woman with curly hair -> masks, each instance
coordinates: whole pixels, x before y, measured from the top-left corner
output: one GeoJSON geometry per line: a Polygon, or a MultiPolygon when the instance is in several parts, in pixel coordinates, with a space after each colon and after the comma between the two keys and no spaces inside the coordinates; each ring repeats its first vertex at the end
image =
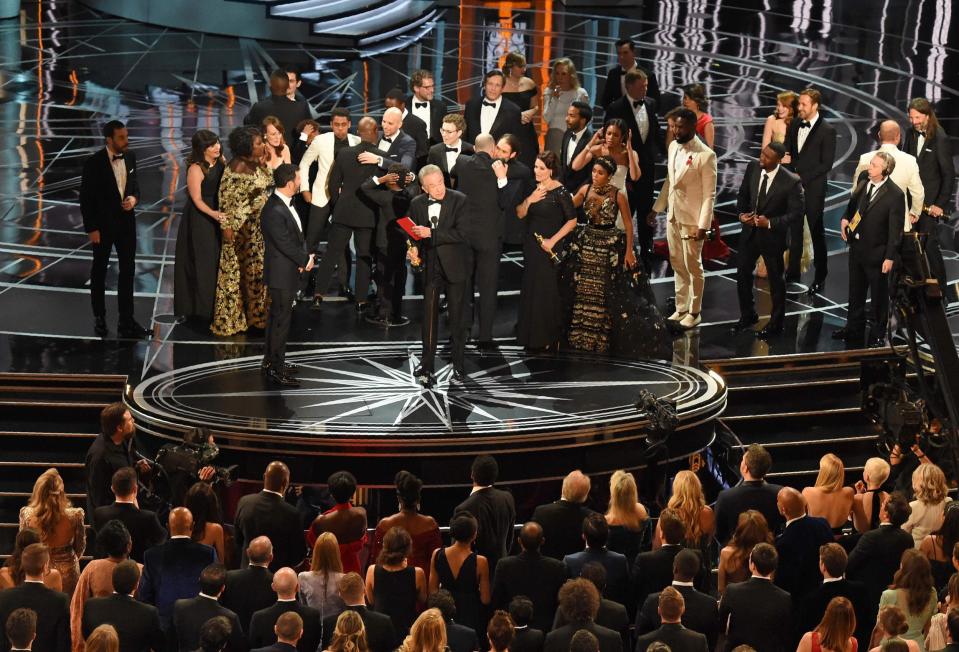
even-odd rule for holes
{"type": "MultiPolygon", "coordinates": [[[[21,559],[24,549],[28,546],[35,543],[41,543],[39,531],[29,528],[19,530],[16,537],[14,548],[0,571],[0,591],[20,585],[25,581],[25,574],[21,566],[21,559]]],[[[62,591],[62,577],[56,569],[50,568],[44,578],[44,585],[48,588],[58,591],[62,591]]]]}
{"type": "Polygon", "coordinates": [[[407,470],[401,470],[395,475],[394,482],[398,504],[398,512],[379,521],[374,532],[370,558],[377,558],[382,548],[385,535],[392,527],[402,527],[410,534],[412,541],[411,555],[408,561],[412,565],[423,570],[428,581],[431,553],[443,545],[438,524],[433,517],[419,513],[423,481],[407,470]]]}
{"type": "Polygon", "coordinates": [[[920,544],[919,550],[929,559],[935,585],[938,591],[944,588],[955,571],[953,564],[952,552],[959,541],[959,501],[949,501],[945,507],[941,523],[937,529],[925,537],[920,544]]]}
{"type": "Polygon", "coordinates": [[[840,458],[830,452],[820,459],[819,470],[814,486],[804,488],[801,493],[807,502],[807,515],[825,518],[836,535],[840,535],[843,527],[848,522],[853,509],[855,493],[851,487],[844,486],[844,465],[840,458]]]}
{"type": "Polygon", "coordinates": [[[342,611],[337,619],[331,642],[324,652],[369,652],[369,648],[364,623],[359,613],[352,610],[342,611]]]}
{"type": "Polygon", "coordinates": [[[931,619],[937,609],[937,596],[934,586],[929,561],[922,553],[915,549],[908,549],[903,553],[899,570],[895,573],[891,587],[882,593],[879,604],[880,610],[887,605],[893,605],[901,609],[908,625],[907,631],[902,635],[905,639],[914,641],[923,649],[924,637],[931,619]]]}
{"type": "Polygon", "coordinates": [[[83,509],[73,507],[65,491],[63,480],[55,468],[51,468],[42,473],[36,481],[28,504],[21,509],[19,515],[19,526],[21,530],[28,528],[38,530],[42,542],[50,548],[50,565],[61,573],[64,593],[72,594],[79,577],[79,560],[86,548],[86,538],[83,509]]]}
{"type": "Polygon", "coordinates": [[[927,535],[941,523],[946,502],[948,489],[944,474],[938,465],[930,463],[921,463],[912,473],[912,487],[915,498],[910,504],[912,512],[909,518],[902,528],[911,533],[917,547],[927,535]]]}
{"type": "MultiPolygon", "coordinates": [[[[672,494],[666,506],[675,512],[685,526],[686,538],[685,547],[700,551],[707,577],[711,578],[710,570],[714,558],[712,542],[715,532],[716,525],[714,512],[706,503],[701,482],[694,472],[687,470],[678,472],[673,482],[672,494]]],[[[661,541],[655,540],[654,547],[658,547],[661,541]]]]}
{"type": "Polygon", "coordinates": [[[821,621],[814,630],[803,635],[796,652],[857,652],[858,643],[854,636],[856,625],[856,618],[852,603],[846,597],[834,597],[829,602],[821,621]]]}
{"type": "Polygon", "coordinates": [[[427,584],[424,571],[408,564],[412,543],[409,533],[398,526],[389,530],[384,538],[383,547],[374,565],[368,567],[366,575],[366,588],[367,600],[374,610],[390,616],[398,641],[409,632],[417,613],[417,604],[425,604],[427,596],[427,584]]]}
{"type": "Polygon", "coordinates": [[[639,502],[636,480],[632,473],[617,469],[610,478],[610,498],[605,517],[609,527],[608,549],[625,555],[631,564],[640,550],[642,540],[649,518],[648,512],[644,505],[639,502]]]}
{"type": "Polygon", "coordinates": [[[299,573],[299,597],[305,604],[320,611],[321,620],[342,612],[345,606],[338,592],[338,582],[344,574],[338,541],[332,532],[322,532],[313,547],[310,570],[299,573]]]}
{"type": "Polygon", "coordinates": [[[774,540],[764,516],[758,510],[748,510],[740,514],[735,532],[725,547],[721,548],[718,569],[718,590],[721,596],[729,584],[741,582],[749,578],[749,558],[753,548],[760,543],[773,544],[774,540]]]}

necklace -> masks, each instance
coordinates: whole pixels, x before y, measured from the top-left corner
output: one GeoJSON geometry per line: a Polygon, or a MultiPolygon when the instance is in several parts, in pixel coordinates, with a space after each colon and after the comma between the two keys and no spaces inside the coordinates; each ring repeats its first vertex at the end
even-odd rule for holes
{"type": "Polygon", "coordinates": [[[611,184],[607,183],[600,186],[593,186],[593,192],[597,195],[603,196],[608,194],[611,188],[612,188],[611,184]]]}

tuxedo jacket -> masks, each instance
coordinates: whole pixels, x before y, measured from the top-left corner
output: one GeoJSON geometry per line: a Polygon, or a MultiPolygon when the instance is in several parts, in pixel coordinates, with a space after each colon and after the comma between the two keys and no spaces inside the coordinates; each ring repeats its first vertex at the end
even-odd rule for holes
{"type": "MultiPolygon", "coordinates": [[[[715,650],[719,629],[718,605],[716,599],[709,595],[689,586],[673,585],[683,596],[685,603],[685,608],[681,621],[683,626],[690,630],[705,635],[710,650],[715,650]]],[[[653,631],[662,625],[658,610],[659,593],[654,593],[647,596],[637,612],[636,621],[636,628],[637,634],[642,635],[653,631]]]]}
{"type": "MultiPolygon", "coordinates": [[[[329,191],[333,204],[332,222],[355,228],[374,228],[376,213],[376,205],[359,191],[361,185],[375,174],[379,174],[380,170],[376,164],[362,164],[356,159],[360,153],[370,152],[384,158],[384,165],[388,167],[390,160],[386,152],[382,152],[375,145],[361,141],[355,146],[342,149],[336,157],[330,174],[329,191]]],[[[409,136],[408,156],[412,157],[415,149],[415,144],[409,136]]],[[[399,149],[393,153],[399,156],[399,149]]]]}
{"type": "MultiPolygon", "coordinates": [[[[153,511],[141,509],[131,503],[114,503],[96,508],[93,513],[93,529],[98,532],[110,521],[115,519],[121,521],[126,527],[131,537],[132,543],[131,558],[142,563],[144,554],[146,550],[161,543],[166,539],[167,533],[160,523],[156,515],[153,511]]],[[[97,550],[98,557],[107,557],[106,551],[97,550]]]]}
{"type": "MultiPolygon", "coordinates": [[[[599,104],[603,108],[608,111],[608,107],[616,100],[623,97],[622,84],[622,78],[625,73],[621,66],[617,65],[612,68],[608,71],[602,95],[599,104]]],[[[642,66],[636,66],[647,73],[648,84],[647,85],[647,96],[652,98],[658,103],[661,97],[659,85],[655,75],[653,72],[642,66]]]]}
{"type": "Polygon", "coordinates": [[[584,519],[594,512],[583,504],[574,503],[562,499],[536,507],[531,518],[542,527],[545,539],[541,548],[542,554],[562,561],[566,556],[583,550],[585,545],[582,536],[582,528],[584,519]]]}
{"type": "Polygon", "coordinates": [[[512,196],[508,188],[500,189],[492,166],[493,159],[485,152],[475,152],[471,155],[460,155],[457,159],[452,176],[456,181],[456,188],[466,196],[466,212],[465,229],[471,242],[480,241],[494,242],[502,237],[504,225],[503,200],[512,196]]]}
{"type": "Polygon", "coordinates": [[[226,651],[231,652],[246,652],[249,648],[239,619],[235,613],[223,606],[216,600],[201,596],[177,600],[174,606],[173,623],[173,629],[169,634],[169,639],[176,641],[177,649],[183,652],[195,650],[199,648],[200,629],[209,619],[220,616],[224,617],[230,622],[232,629],[226,651]]]}
{"type": "Polygon", "coordinates": [[[509,161],[507,169],[507,183],[500,191],[500,204],[503,208],[503,223],[502,236],[509,242],[515,244],[522,242],[522,237],[527,231],[526,223],[518,218],[516,212],[516,207],[526,199],[533,191],[535,183],[530,167],[517,158],[513,158],[509,161]]]}
{"type": "Polygon", "coordinates": [[[270,565],[270,570],[275,571],[285,566],[296,568],[303,560],[306,554],[306,546],[299,513],[294,506],[286,502],[282,497],[272,493],[263,491],[240,498],[237,507],[234,522],[235,542],[241,558],[241,566],[246,566],[249,562],[246,552],[246,546],[257,536],[266,535],[273,544],[274,558],[270,565]]]}
{"type": "Polygon", "coordinates": [[[925,195],[925,204],[938,206],[948,212],[954,186],[955,172],[951,142],[942,126],[938,126],[933,138],[925,138],[922,151],[917,152],[918,136],[915,130],[911,128],[906,129],[901,149],[916,158],[925,195]]]}
{"type": "Polygon", "coordinates": [[[6,636],[5,625],[11,613],[18,608],[29,608],[37,613],[36,637],[32,646],[33,652],[71,652],[69,598],[66,594],[48,588],[39,582],[25,582],[20,585],[0,592],[0,622],[4,623],[4,627],[0,629],[0,648],[5,652],[10,651],[11,645],[6,636]]]}
{"type": "Polygon", "coordinates": [[[818,205],[824,200],[828,173],[832,169],[836,152],[836,131],[820,113],[815,125],[811,128],[801,152],[798,145],[798,133],[802,120],[795,118],[789,123],[785,136],[785,147],[791,158],[791,166],[801,177],[809,205],[818,205]]]}
{"type": "Polygon", "coordinates": [[[530,626],[547,633],[552,628],[553,616],[558,604],[558,592],[567,579],[566,569],[561,561],[543,555],[538,552],[523,551],[517,555],[501,558],[497,564],[492,587],[492,604],[497,609],[507,609],[510,601],[518,595],[526,595],[536,606],[530,626]]]}
{"type": "MultiPolygon", "coordinates": [[[[416,165],[418,144],[414,137],[407,133],[401,128],[392,138],[392,142],[383,157],[382,171],[388,169],[391,164],[398,163],[415,172],[417,169],[416,165]]],[[[415,116],[409,116],[415,119],[415,116]]]]}
{"type": "Polygon", "coordinates": [[[275,193],[270,195],[261,212],[261,227],[263,234],[265,247],[264,266],[264,278],[268,287],[295,291],[299,286],[300,268],[305,267],[309,259],[305,238],[301,228],[295,221],[289,205],[285,205],[282,199],[275,193]]]}
{"type": "Polygon", "coordinates": [[[475,491],[455,508],[454,515],[465,512],[472,514],[478,520],[479,531],[475,544],[476,552],[487,557],[492,575],[498,560],[506,556],[513,539],[514,525],[516,521],[516,510],[513,496],[510,492],[493,486],[475,491]]]}
{"type": "MultiPolygon", "coordinates": [[[[454,283],[465,281],[467,274],[465,244],[466,240],[465,227],[465,214],[466,196],[452,189],[446,191],[442,204],[437,228],[433,229],[430,238],[422,239],[414,243],[420,246],[420,257],[429,265],[431,256],[435,256],[447,280],[454,283]]],[[[431,226],[428,211],[428,195],[424,193],[411,200],[409,217],[416,225],[431,226]]],[[[477,540],[477,553],[486,554],[481,548],[480,543],[486,539],[482,535],[477,540]]],[[[485,525],[480,519],[481,528],[485,525]]]]}
{"type": "Polygon", "coordinates": [[[472,145],[461,139],[461,146],[457,158],[454,162],[454,168],[452,172],[449,169],[446,154],[446,145],[442,142],[436,144],[430,147],[427,158],[427,163],[437,165],[443,172],[445,184],[449,187],[460,189],[457,186],[455,170],[459,163],[459,156],[467,157],[474,154],[474,149],[472,145]]]}
{"type": "Polygon", "coordinates": [[[162,544],[145,551],[143,571],[138,587],[138,599],[156,606],[160,614],[161,622],[165,629],[169,628],[173,620],[174,612],[174,604],[178,599],[196,597],[199,592],[199,576],[203,569],[216,561],[216,553],[212,547],[194,542],[188,538],[172,538],[162,544]]]}
{"type": "Polygon", "coordinates": [[[154,606],[135,600],[132,596],[113,594],[104,597],[92,598],[86,601],[83,608],[82,625],[82,634],[84,638],[88,637],[96,627],[105,624],[110,624],[117,630],[120,652],[136,652],[161,651],[165,649],[165,637],[161,628],[158,610],[154,606]]]}
{"type": "Polygon", "coordinates": [[[902,554],[906,549],[913,548],[915,544],[910,533],[906,532],[900,527],[887,524],[882,525],[862,534],[853,550],[849,553],[846,575],[849,579],[861,581],[865,586],[868,604],[877,605],[882,593],[892,582],[894,574],[899,568],[902,554]]]}
{"type": "Polygon", "coordinates": [[[479,645],[476,632],[473,628],[458,624],[451,620],[445,621],[447,637],[447,644],[451,652],[475,652],[479,650],[479,645]]]}
{"type": "Polygon", "coordinates": [[[859,649],[866,650],[876,615],[876,603],[870,603],[867,598],[865,585],[860,582],[843,578],[838,580],[820,584],[817,588],[808,593],[800,605],[799,622],[796,631],[797,636],[814,629],[820,622],[830,601],[836,597],[845,597],[849,599],[853,606],[856,617],[856,625],[855,636],[859,642],[859,649]]]}
{"type": "Polygon", "coordinates": [[[897,185],[887,178],[876,192],[871,202],[867,198],[868,181],[863,173],[858,182],[859,187],[856,193],[850,199],[843,217],[852,221],[857,211],[861,219],[855,231],[847,231],[847,239],[850,249],[850,255],[867,265],[881,265],[884,259],[896,260],[906,213],[904,194],[897,185]]]}
{"type": "Polygon", "coordinates": [[[895,161],[895,167],[889,178],[905,193],[907,212],[920,216],[922,212],[922,208],[925,201],[925,193],[918,164],[914,156],[907,153],[890,144],[882,144],[879,149],[861,155],[854,173],[851,194],[855,194],[859,187],[859,180],[863,178],[862,173],[867,171],[871,161],[879,151],[885,152],[893,157],[895,161]]]}
{"type": "Polygon", "coordinates": [[[638,637],[634,652],[645,652],[653,642],[659,641],[668,645],[671,652],[708,652],[708,645],[706,637],[702,634],[688,629],[681,624],[673,623],[667,623],[662,625],[656,630],[638,637]]]}
{"type": "Polygon", "coordinates": [[[510,652],[542,652],[545,636],[542,630],[528,626],[521,629],[516,627],[513,639],[509,647],[510,652]]]}
{"type": "Polygon", "coordinates": [[[397,219],[408,215],[411,199],[421,193],[419,183],[413,182],[400,191],[394,191],[384,184],[376,184],[372,178],[361,184],[360,191],[377,205],[378,213],[376,223],[375,246],[384,252],[389,243],[388,234],[392,231],[401,232],[405,235],[401,228],[394,223],[397,219]]]}
{"type": "MultiPolygon", "coordinates": [[[[300,192],[308,191],[312,192],[312,205],[319,207],[326,206],[330,198],[329,187],[330,173],[334,160],[335,137],[332,131],[314,137],[299,163],[300,179],[300,192]],[[314,181],[310,183],[310,168],[315,162],[317,166],[317,171],[314,181]]],[[[353,134],[347,134],[348,146],[354,146],[359,144],[360,138],[353,134]]]]}
{"type": "Polygon", "coordinates": [[[226,581],[225,589],[220,598],[220,603],[225,607],[236,613],[245,634],[249,633],[250,619],[254,613],[271,605],[276,602],[276,595],[272,587],[273,574],[268,568],[250,565],[246,568],[228,571],[226,581]]]}
{"type": "MultiPolygon", "coordinates": [[[[629,618],[625,604],[601,597],[599,607],[594,622],[598,625],[609,629],[618,632],[623,640],[624,649],[629,649],[629,618]]],[[[561,610],[557,608],[553,623],[553,630],[568,624],[561,610]]]]}
{"type": "Polygon", "coordinates": [[[675,140],[670,143],[667,154],[667,175],[653,208],[657,213],[666,210],[668,221],[690,228],[709,229],[713,217],[717,180],[717,165],[715,153],[700,140],[697,135],[683,147],[675,140]],[[687,160],[676,173],[676,164],[679,159],[687,160]]]}
{"type": "MultiPolygon", "coordinates": [[[[575,170],[566,164],[567,154],[571,144],[571,139],[576,133],[572,131],[568,130],[564,133],[559,156],[560,171],[559,179],[571,194],[575,194],[581,186],[590,182],[592,165],[586,165],[580,170],[575,170]]],[[[585,148],[592,136],[592,132],[588,127],[579,138],[572,145],[573,152],[570,162],[585,148]]]]}
{"type": "Polygon", "coordinates": [[[408,110],[403,119],[401,131],[412,137],[415,143],[415,157],[413,171],[416,172],[426,158],[430,145],[428,131],[428,127],[424,121],[408,110]]]}
{"type": "Polygon", "coordinates": [[[807,515],[794,521],[785,527],[782,534],[777,538],[775,543],[779,560],[774,582],[789,593],[796,601],[796,607],[804,596],[815,589],[822,581],[822,576],[819,571],[819,549],[823,545],[834,541],[833,532],[828,522],[824,518],[807,515]]]}
{"type": "Polygon", "coordinates": [[[584,625],[569,624],[549,632],[544,639],[543,652],[568,652],[570,648],[570,643],[575,633],[584,629],[592,633],[598,639],[600,652],[622,652],[622,640],[619,633],[591,622],[584,625]]]}
{"type": "Polygon", "coordinates": [[[781,486],[760,481],[744,481],[739,485],[723,490],[718,495],[715,509],[716,519],[716,537],[720,545],[725,545],[734,532],[741,513],[750,509],[758,510],[766,519],[771,533],[778,534],[784,521],[778,510],[777,499],[781,486]]]}
{"type": "Polygon", "coordinates": [[[304,100],[294,101],[283,95],[272,95],[255,103],[244,119],[244,124],[261,128],[263,119],[269,116],[274,116],[283,124],[286,142],[293,142],[299,135],[296,131],[297,125],[304,120],[311,119],[312,115],[308,102],[304,100]]]}
{"type": "Polygon", "coordinates": [[[751,578],[746,581],[729,585],[720,603],[719,610],[719,621],[726,626],[725,651],[729,652],[735,647],[745,644],[764,652],[785,652],[792,649],[792,601],[789,594],[766,579],[751,578]]]}
{"type": "MultiPolygon", "coordinates": [[[[440,133],[443,118],[449,113],[446,102],[435,98],[429,102],[430,117],[429,124],[427,124],[429,143],[434,144],[441,142],[442,138],[440,133]]],[[[405,104],[411,115],[414,107],[413,103],[419,101],[412,95],[407,97],[405,104]]]]}
{"type": "MultiPolygon", "coordinates": [[[[631,581],[633,592],[634,604],[641,605],[648,595],[659,592],[671,584],[673,580],[673,564],[676,556],[681,550],[688,549],[701,558],[701,553],[697,550],[679,545],[664,545],[657,549],[637,554],[631,569],[631,581]]],[[[707,580],[704,565],[700,563],[700,570],[694,580],[695,587],[701,591],[705,589],[707,580]]]]}
{"type": "Polygon", "coordinates": [[[592,562],[601,564],[605,569],[607,578],[606,585],[603,595],[611,600],[625,604],[629,596],[629,567],[627,559],[623,554],[605,549],[592,549],[589,548],[566,556],[563,561],[571,578],[579,577],[585,564],[592,562]]]}
{"type": "Polygon", "coordinates": [[[80,206],[85,232],[115,229],[127,222],[132,222],[135,216],[135,210],[125,211],[121,205],[124,198],[131,196],[139,200],[140,192],[137,173],[137,158],[135,152],[128,150],[123,158],[126,169],[126,182],[123,193],[119,193],[108,150],[104,147],[87,158],[83,165],[80,189],[80,206]]]}
{"type": "Polygon", "coordinates": [[[797,175],[780,165],[772,182],[768,184],[766,196],[762,204],[757,205],[762,170],[757,162],[753,161],[748,164],[739,192],[737,202],[737,212],[742,213],[756,212],[769,218],[770,227],[766,229],[755,227],[750,224],[742,224],[742,238],[746,240],[756,237],[762,245],[766,245],[770,248],[782,251],[786,248],[790,224],[802,219],[804,214],[804,199],[801,181],[797,175]]]}
{"type": "MultiPolygon", "coordinates": [[[[648,183],[652,186],[655,178],[655,164],[660,155],[662,146],[659,122],[656,112],[658,103],[647,94],[643,101],[646,108],[649,124],[647,138],[643,142],[631,101],[624,95],[610,104],[607,109],[606,120],[617,118],[624,120],[631,133],[632,146],[638,156],[642,175],[637,184],[648,183]]],[[[701,145],[708,150],[705,144],[701,145]]]]}
{"type": "MultiPolygon", "coordinates": [[[[387,615],[372,610],[365,606],[346,606],[345,610],[350,610],[359,613],[364,624],[370,652],[393,652],[395,647],[394,642],[396,637],[391,618],[387,615]]],[[[322,625],[322,644],[324,650],[328,648],[333,636],[338,615],[333,615],[324,619],[322,625]]]]}
{"type": "MultiPolygon", "coordinates": [[[[501,97],[499,109],[489,132],[497,140],[507,133],[518,135],[522,128],[521,115],[522,111],[518,106],[504,97],[501,97]]],[[[482,96],[467,100],[464,109],[464,117],[467,127],[463,137],[470,142],[475,142],[476,137],[482,132],[480,119],[482,102],[486,99],[482,96]]]]}
{"type": "Polygon", "coordinates": [[[250,646],[254,648],[262,648],[277,642],[274,627],[276,621],[282,614],[293,611],[300,615],[304,624],[303,634],[296,646],[297,652],[316,652],[321,641],[321,615],[318,609],[304,605],[295,600],[290,601],[277,601],[268,606],[253,613],[249,625],[248,637],[250,646]]]}

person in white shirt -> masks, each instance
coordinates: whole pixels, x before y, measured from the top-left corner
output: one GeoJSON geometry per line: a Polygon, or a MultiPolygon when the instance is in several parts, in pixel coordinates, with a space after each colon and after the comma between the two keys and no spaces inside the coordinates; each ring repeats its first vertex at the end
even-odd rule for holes
{"type": "Polygon", "coordinates": [[[878,150],[863,154],[860,158],[853,176],[853,183],[851,194],[855,194],[861,182],[863,173],[867,171],[870,162],[877,151],[888,152],[896,161],[895,168],[889,178],[905,193],[907,216],[903,228],[908,233],[921,215],[925,197],[923,185],[920,177],[918,164],[915,157],[897,148],[901,141],[901,131],[899,125],[893,120],[886,120],[881,123],[878,134],[880,145],[878,150]]]}

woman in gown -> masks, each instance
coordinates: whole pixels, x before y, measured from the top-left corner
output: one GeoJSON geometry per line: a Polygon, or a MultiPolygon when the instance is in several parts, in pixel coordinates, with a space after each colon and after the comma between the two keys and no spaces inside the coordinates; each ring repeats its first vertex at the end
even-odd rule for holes
{"type": "Polygon", "coordinates": [[[540,110],[540,101],[539,92],[535,82],[526,75],[526,60],[524,56],[514,51],[506,55],[503,69],[506,79],[502,96],[517,106],[521,111],[522,128],[519,133],[513,134],[520,140],[520,146],[517,158],[532,169],[540,149],[536,127],[537,116],[540,110]]]}
{"type": "Polygon", "coordinates": [[[579,228],[572,242],[564,273],[564,286],[572,293],[567,340],[571,348],[633,358],[669,359],[672,354],[671,338],[664,319],[657,307],[648,280],[636,262],[630,213],[625,194],[610,183],[616,166],[610,157],[600,157],[594,162],[591,183],[583,186],[572,200],[574,205],[583,207],[588,222],[579,228]],[[625,232],[616,228],[617,216],[621,217],[625,227],[625,232]]]}
{"type": "Polygon", "coordinates": [[[234,157],[225,167],[219,191],[219,208],[226,215],[222,224],[223,234],[213,322],[210,330],[216,336],[228,336],[244,332],[250,327],[262,329],[266,327],[267,295],[263,280],[264,242],[260,224],[260,213],[272,189],[273,180],[269,169],[261,163],[264,155],[264,141],[255,127],[237,127],[229,135],[229,146],[234,157]]]}
{"type": "Polygon", "coordinates": [[[50,548],[50,566],[60,572],[64,594],[72,595],[80,574],[79,559],[85,550],[86,540],[83,508],[73,508],[66,494],[61,476],[54,467],[41,474],[35,483],[31,497],[27,505],[21,508],[19,515],[19,529],[34,529],[40,533],[41,541],[50,548]]]}
{"type": "MultiPolygon", "coordinates": [[[[628,203],[627,195],[629,190],[628,185],[639,180],[642,173],[640,168],[638,155],[632,148],[630,131],[623,120],[614,118],[608,121],[602,130],[595,133],[587,146],[571,162],[572,169],[581,170],[597,158],[606,157],[612,160],[615,168],[609,183],[621,192],[628,203]]],[[[618,229],[624,230],[624,224],[621,217],[617,216],[616,225],[618,229]]]]}
{"type": "Polygon", "coordinates": [[[483,614],[483,608],[491,602],[489,565],[487,559],[473,551],[472,547],[477,535],[477,521],[470,513],[456,515],[450,523],[451,546],[441,547],[433,552],[430,567],[429,592],[434,593],[442,588],[448,590],[452,595],[456,605],[456,623],[473,628],[480,636],[485,630],[486,619],[483,614]]]}
{"type": "Polygon", "coordinates": [[[174,292],[175,314],[199,320],[207,327],[213,318],[220,253],[221,226],[226,216],[218,210],[218,192],[225,165],[222,158],[220,138],[212,131],[200,129],[191,138],[191,153],[188,158],[186,205],[181,218],[176,241],[174,292]]]}
{"type": "Polygon", "coordinates": [[[524,269],[516,334],[518,343],[530,350],[555,350],[563,334],[563,312],[558,269],[551,256],[561,254],[566,246],[565,237],[576,227],[576,213],[570,195],[563,185],[555,178],[559,170],[558,158],[548,150],[538,155],[533,171],[537,187],[516,209],[517,217],[526,221],[526,234],[524,240],[524,269]]]}

